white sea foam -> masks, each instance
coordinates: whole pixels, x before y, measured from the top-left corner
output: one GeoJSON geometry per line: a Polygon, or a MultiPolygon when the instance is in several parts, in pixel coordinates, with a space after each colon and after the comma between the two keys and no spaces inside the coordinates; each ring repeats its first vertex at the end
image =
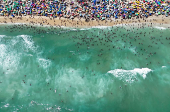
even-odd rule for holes
{"type": "Polygon", "coordinates": [[[37,59],[39,64],[39,65],[45,69],[49,67],[51,65],[51,61],[43,58],[39,58],[37,59]]]}
{"type": "Polygon", "coordinates": [[[75,111],[72,109],[64,108],[69,111],[75,111]]]}
{"type": "Polygon", "coordinates": [[[86,30],[88,29],[82,28],[79,30],[86,30]]]}
{"type": "Polygon", "coordinates": [[[31,54],[27,54],[27,56],[34,56],[31,54]]]}
{"type": "Polygon", "coordinates": [[[22,38],[24,41],[25,48],[28,50],[29,49],[35,52],[36,51],[36,47],[34,46],[34,42],[33,41],[29,35],[20,35],[17,37],[22,37],[22,38]]]}
{"type": "Polygon", "coordinates": [[[92,28],[105,29],[110,27],[112,26],[92,26],[92,28]]]}
{"type": "Polygon", "coordinates": [[[74,51],[68,51],[71,52],[76,52],[74,51]]]}
{"type": "Polygon", "coordinates": [[[5,44],[0,44],[0,57],[2,58],[7,55],[4,53],[6,52],[6,48],[7,49],[5,44]]]}
{"type": "Polygon", "coordinates": [[[5,35],[0,35],[0,42],[1,40],[1,39],[5,37],[5,35]]]}
{"type": "Polygon", "coordinates": [[[143,77],[144,80],[146,78],[146,74],[152,71],[151,69],[147,68],[140,68],[142,69],[138,68],[134,68],[136,69],[130,70],[117,69],[108,71],[107,73],[111,73],[112,74],[117,78],[120,80],[124,81],[122,82],[127,82],[131,83],[135,81],[136,79],[137,81],[137,74],[138,74],[143,77]]]}
{"type": "Polygon", "coordinates": [[[56,109],[60,111],[61,109],[59,105],[56,109]]]}
{"type": "MultiPolygon", "coordinates": [[[[13,38],[9,37],[11,36],[5,36],[11,39],[6,40],[6,41],[5,45],[3,42],[4,42],[4,41],[0,43],[0,66],[6,74],[16,73],[15,72],[17,71],[18,67],[20,64],[20,58],[23,56],[29,56],[27,55],[34,56],[31,54],[26,55],[22,52],[29,49],[30,51],[35,52],[36,50],[36,46],[35,48],[34,43],[29,35],[17,35],[19,36],[11,37],[13,38]]],[[[0,37],[2,40],[4,36],[6,35],[0,35],[0,37]]],[[[8,76],[7,74],[6,76],[8,76]]]]}
{"type": "Polygon", "coordinates": [[[6,45],[4,44],[0,44],[0,68],[1,66],[3,70],[7,72],[5,73],[9,73],[13,71],[11,70],[6,71],[7,69],[12,68],[14,73],[15,69],[16,70],[20,59],[19,58],[18,54],[16,52],[12,52],[11,46],[6,45]]]}
{"type": "Polygon", "coordinates": [[[47,83],[50,82],[51,78],[49,75],[46,77],[46,81],[47,83]]]}
{"type": "Polygon", "coordinates": [[[162,68],[165,68],[167,66],[162,66],[162,68]]]}
{"type": "Polygon", "coordinates": [[[136,53],[135,48],[136,47],[132,47],[128,49],[133,53],[136,53]]]}
{"type": "Polygon", "coordinates": [[[5,106],[4,104],[4,107],[9,107],[9,106],[8,102],[5,106]]]}
{"type": "Polygon", "coordinates": [[[165,27],[155,26],[154,28],[161,30],[165,30],[166,28],[165,27]]]}
{"type": "MultiPolygon", "coordinates": [[[[71,89],[75,91],[72,97],[73,97],[74,100],[80,102],[84,102],[93,98],[95,99],[100,98],[102,98],[106,93],[108,89],[109,84],[113,82],[109,80],[107,80],[102,76],[104,75],[98,75],[98,78],[94,77],[91,77],[91,81],[88,80],[89,76],[88,78],[89,73],[88,71],[84,71],[80,69],[76,69],[64,67],[56,70],[58,70],[58,73],[55,78],[55,85],[62,85],[56,90],[59,91],[65,91],[69,90],[70,86],[69,88],[70,84],[73,89],[71,89]]],[[[94,74],[96,74],[95,71],[94,74]]]]}
{"type": "Polygon", "coordinates": [[[12,46],[17,45],[15,44],[19,43],[19,39],[14,38],[10,40],[12,41],[10,42],[12,46]]]}
{"type": "Polygon", "coordinates": [[[79,29],[82,30],[87,30],[95,28],[100,29],[108,29],[109,30],[113,27],[124,27],[128,28],[129,27],[128,24],[116,24],[118,25],[108,26],[95,26],[84,28],[79,29]]]}
{"type": "Polygon", "coordinates": [[[83,54],[79,56],[79,59],[82,61],[86,61],[90,59],[90,56],[86,54],[83,54]]]}

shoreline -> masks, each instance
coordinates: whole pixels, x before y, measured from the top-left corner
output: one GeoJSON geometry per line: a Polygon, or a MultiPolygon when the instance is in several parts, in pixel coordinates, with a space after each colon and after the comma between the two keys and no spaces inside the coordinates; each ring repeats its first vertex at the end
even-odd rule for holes
{"type": "Polygon", "coordinates": [[[120,25],[125,24],[123,25],[129,24],[133,24],[138,23],[136,24],[147,23],[152,23],[152,25],[157,24],[170,24],[170,18],[163,16],[155,16],[144,19],[133,19],[135,18],[129,19],[121,19],[111,20],[97,21],[95,20],[87,22],[86,23],[85,19],[80,19],[82,20],[76,19],[72,20],[63,18],[60,19],[56,18],[54,19],[46,17],[41,17],[37,16],[31,17],[27,16],[21,17],[14,17],[16,18],[6,17],[0,16],[0,24],[26,24],[30,25],[47,26],[60,27],[77,28],[89,28],[102,27],[106,27],[120,25]]]}

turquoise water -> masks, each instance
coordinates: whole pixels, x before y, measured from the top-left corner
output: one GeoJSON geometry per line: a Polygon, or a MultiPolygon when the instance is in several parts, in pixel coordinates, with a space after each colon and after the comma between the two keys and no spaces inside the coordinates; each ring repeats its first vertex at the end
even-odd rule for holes
{"type": "Polygon", "coordinates": [[[42,111],[59,112],[67,112],[71,111],[76,112],[170,112],[170,74],[170,54],[169,50],[170,46],[170,40],[169,29],[160,29],[161,27],[144,27],[139,28],[132,26],[117,26],[105,28],[88,28],[84,29],[64,28],[40,27],[21,25],[1,25],[0,28],[0,112],[38,112],[42,111]]]}

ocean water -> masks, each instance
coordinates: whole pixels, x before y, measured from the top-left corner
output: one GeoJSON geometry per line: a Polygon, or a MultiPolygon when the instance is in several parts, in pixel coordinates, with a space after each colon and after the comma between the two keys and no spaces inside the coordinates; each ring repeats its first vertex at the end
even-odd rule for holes
{"type": "Polygon", "coordinates": [[[144,25],[122,25],[110,27],[78,28],[77,29],[73,28],[44,27],[19,24],[11,25],[0,25],[0,112],[60,112],[71,112],[69,111],[78,112],[170,112],[170,65],[170,37],[169,33],[170,29],[160,26],[144,25]]]}

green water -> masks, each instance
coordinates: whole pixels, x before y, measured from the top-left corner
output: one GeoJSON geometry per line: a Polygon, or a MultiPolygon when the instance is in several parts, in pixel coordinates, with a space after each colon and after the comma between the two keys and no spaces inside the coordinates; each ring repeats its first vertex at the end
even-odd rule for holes
{"type": "Polygon", "coordinates": [[[1,25],[0,28],[0,112],[38,112],[42,111],[59,112],[67,112],[71,111],[76,112],[169,112],[170,110],[170,54],[169,50],[170,46],[170,40],[169,29],[160,29],[153,27],[138,28],[133,26],[117,26],[105,28],[91,28],[84,29],[62,28],[40,27],[21,25],[1,25]]]}

